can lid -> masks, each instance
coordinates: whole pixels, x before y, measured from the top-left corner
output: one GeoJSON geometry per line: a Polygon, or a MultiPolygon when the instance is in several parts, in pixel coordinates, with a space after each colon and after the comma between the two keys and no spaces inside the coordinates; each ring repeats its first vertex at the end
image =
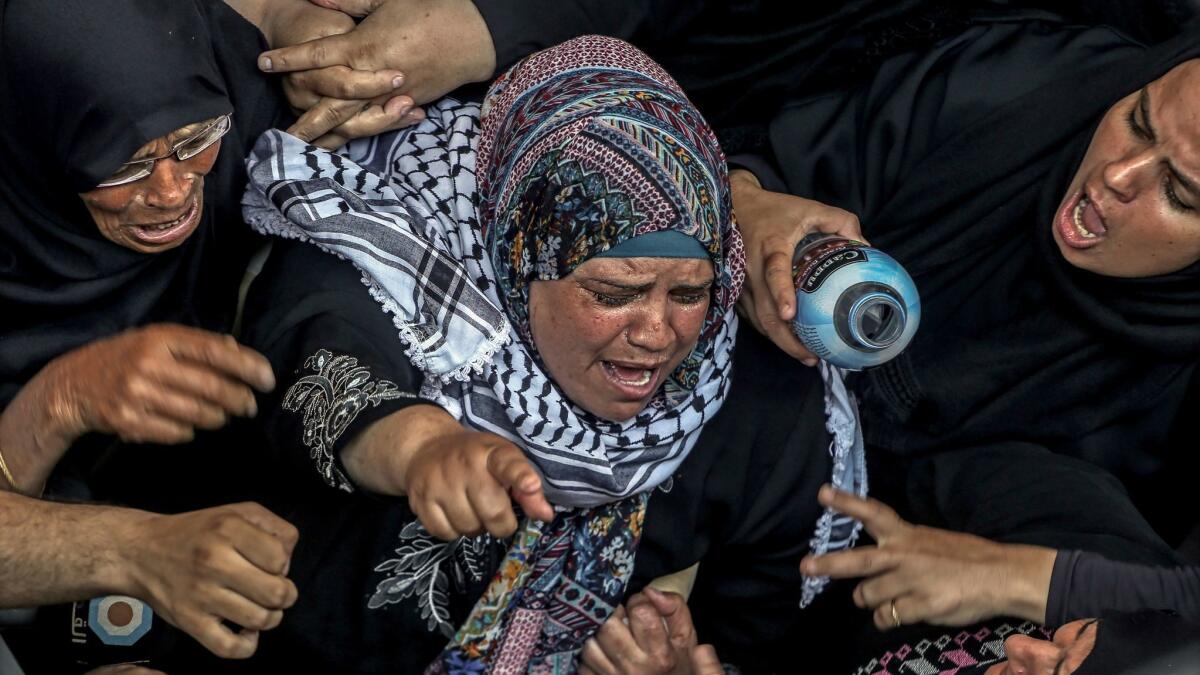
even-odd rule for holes
{"type": "Polygon", "coordinates": [[[853,339],[869,349],[876,350],[884,349],[896,343],[902,336],[906,320],[906,312],[903,304],[890,294],[882,292],[872,292],[859,297],[850,308],[848,314],[850,334],[853,339]]]}

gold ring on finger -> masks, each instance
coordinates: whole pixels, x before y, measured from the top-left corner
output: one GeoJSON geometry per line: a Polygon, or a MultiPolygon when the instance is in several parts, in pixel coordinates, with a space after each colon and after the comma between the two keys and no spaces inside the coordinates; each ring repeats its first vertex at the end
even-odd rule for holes
{"type": "Polygon", "coordinates": [[[902,622],[897,610],[896,605],[896,599],[892,599],[890,602],[890,611],[892,620],[895,627],[898,628],[902,626],[902,622]]]}

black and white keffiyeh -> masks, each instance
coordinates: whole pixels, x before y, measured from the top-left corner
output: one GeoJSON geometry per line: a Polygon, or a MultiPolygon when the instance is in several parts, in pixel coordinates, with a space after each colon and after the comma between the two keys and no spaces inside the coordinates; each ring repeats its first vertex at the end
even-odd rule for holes
{"type": "Polygon", "coordinates": [[[414,127],[355,142],[333,154],[278,131],[267,132],[259,141],[248,163],[251,180],[243,206],[247,220],[259,232],[304,240],[354,263],[363,273],[363,281],[393,319],[412,362],[427,375],[422,395],[435,400],[469,427],[502,435],[522,447],[544,478],[543,488],[551,503],[566,507],[591,507],[647,491],[667,480],[690,451],[706,421],[715,415],[728,389],[737,316],[729,309],[702,359],[697,386],[683,398],[654,404],[622,424],[600,420],[572,404],[547,375],[508,320],[497,295],[496,273],[480,233],[476,205],[475,149],[479,128],[479,106],[446,99],[427,108],[427,119],[414,127]]]}

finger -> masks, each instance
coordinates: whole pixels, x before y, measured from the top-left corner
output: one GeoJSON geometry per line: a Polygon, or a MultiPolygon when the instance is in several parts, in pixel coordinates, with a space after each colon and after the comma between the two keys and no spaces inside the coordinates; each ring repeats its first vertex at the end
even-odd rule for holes
{"type": "Polygon", "coordinates": [[[329,9],[340,11],[352,16],[364,16],[374,11],[380,5],[386,0],[310,0],[317,5],[329,9]]]}
{"type": "Polygon", "coordinates": [[[774,309],[774,305],[755,307],[759,314],[759,323],[761,332],[786,353],[810,367],[816,365],[817,359],[803,344],[798,338],[790,323],[780,320],[774,309]]]}
{"type": "Polygon", "coordinates": [[[174,444],[187,443],[194,439],[194,429],[190,426],[162,416],[148,412],[143,412],[134,416],[127,416],[112,430],[122,441],[135,444],[140,443],[174,444]]]}
{"type": "Polygon", "coordinates": [[[792,272],[792,250],[786,250],[788,241],[783,238],[775,237],[764,242],[764,247],[771,247],[766,253],[763,263],[764,268],[763,277],[766,284],[769,298],[773,301],[780,321],[785,323],[790,322],[795,315],[795,289],[792,272]]]}
{"type": "MultiPolygon", "coordinates": [[[[581,664],[591,671],[603,675],[616,675],[620,672],[601,646],[597,638],[589,638],[585,643],[580,653],[581,664]]],[[[581,669],[581,673],[586,672],[581,669]]]]}
{"type": "Polygon", "coordinates": [[[286,131],[304,142],[309,143],[329,133],[372,105],[370,101],[350,100],[344,100],[331,98],[322,98],[317,104],[302,114],[286,131]]]}
{"type": "Polygon", "coordinates": [[[281,73],[324,68],[338,65],[351,66],[349,56],[355,47],[354,42],[360,38],[353,32],[329,36],[286,47],[266,51],[259,55],[257,62],[259,69],[264,72],[281,73]]]}
{"type": "MultiPolygon", "coordinates": [[[[412,103],[411,99],[405,96],[399,96],[388,101],[383,105],[372,105],[355,115],[345,123],[333,129],[331,133],[314,141],[314,145],[325,147],[321,142],[328,142],[328,136],[334,136],[346,139],[364,138],[412,125],[423,118],[423,112],[419,115],[410,115],[412,103]]],[[[327,149],[335,149],[339,146],[327,149]]]]}
{"type": "Polygon", "coordinates": [[[236,633],[222,624],[220,619],[214,615],[204,614],[193,619],[181,622],[180,627],[214,654],[221,658],[238,659],[250,658],[256,650],[258,643],[258,633],[250,631],[236,633]]]}
{"type": "Polygon", "coordinates": [[[299,538],[299,533],[296,527],[290,523],[259,504],[252,502],[245,502],[229,506],[249,522],[271,535],[280,542],[289,557],[292,553],[299,538]]]}
{"type": "Polygon", "coordinates": [[[816,215],[816,230],[826,234],[834,234],[844,238],[858,241],[864,243],[868,243],[862,233],[859,219],[855,214],[836,208],[827,208],[816,215]]]}
{"type": "Polygon", "coordinates": [[[270,363],[263,355],[252,349],[239,344],[231,335],[213,333],[193,329],[189,339],[172,341],[166,345],[177,359],[208,366],[250,385],[263,392],[271,391],[275,385],[275,380],[270,363]]]}
{"type": "Polygon", "coordinates": [[[298,592],[293,582],[279,573],[269,573],[247,559],[240,549],[236,549],[241,558],[238,560],[215,561],[210,564],[215,571],[215,578],[224,586],[266,609],[287,609],[294,604],[298,596],[298,592]]]}
{"type": "Polygon", "coordinates": [[[900,574],[890,572],[866,579],[859,584],[853,592],[856,604],[861,608],[877,608],[882,605],[887,605],[889,600],[905,595],[911,590],[900,574]]]}
{"type": "Polygon", "coordinates": [[[287,80],[292,87],[312,93],[319,97],[327,97],[346,100],[369,100],[377,97],[392,95],[404,85],[405,78],[402,72],[392,69],[374,71],[368,70],[358,70],[342,65],[336,65],[325,68],[296,72],[288,75],[287,80]]]}
{"type": "Polygon", "coordinates": [[[725,671],[721,663],[715,648],[709,644],[696,646],[692,651],[691,656],[693,675],[724,675],[725,671]]]}
{"type": "Polygon", "coordinates": [[[180,394],[200,399],[220,408],[229,414],[250,417],[257,415],[257,401],[253,389],[240,381],[229,377],[208,367],[179,361],[161,364],[147,375],[162,385],[170,388],[180,394]]]}
{"type": "Polygon", "coordinates": [[[818,492],[818,502],[843,514],[861,521],[871,536],[881,543],[911,526],[892,509],[874,498],[862,498],[847,492],[839,490],[828,484],[824,484],[818,492]]]}
{"type": "Polygon", "coordinates": [[[665,621],[668,638],[671,644],[677,649],[689,649],[696,645],[696,636],[693,622],[686,602],[683,597],[675,593],[666,593],[652,587],[646,587],[643,593],[651,602],[665,621]]]}
{"type": "Polygon", "coordinates": [[[456,494],[447,495],[439,499],[439,503],[446,518],[453,530],[455,536],[475,536],[483,532],[485,528],[475,511],[469,500],[467,490],[456,494]]]}
{"type": "Polygon", "coordinates": [[[808,555],[801,562],[801,573],[809,577],[829,577],[837,579],[868,577],[884,573],[894,569],[899,565],[891,551],[882,550],[875,546],[862,546],[857,548],[818,556],[808,555]]]}
{"type": "Polygon", "coordinates": [[[127,663],[106,666],[88,671],[87,675],[166,675],[165,673],[139,665],[127,663]]]}
{"type": "Polygon", "coordinates": [[[511,535],[516,529],[518,524],[508,492],[499,483],[492,481],[484,481],[479,485],[468,490],[467,496],[477,517],[482,523],[484,528],[492,535],[499,538],[505,538],[511,535]]]}
{"type": "Polygon", "coordinates": [[[487,462],[488,471],[500,484],[510,491],[513,499],[519,504],[526,515],[544,522],[552,520],[554,516],[553,508],[546,499],[542,489],[542,479],[532,464],[520,449],[510,443],[506,443],[489,454],[487,462]]]}
{"type": "Polygon", "coordinates": [[[440,505],[435,502],[416,501],[410,498],[409,504],[423,526],[430,535],[444,541],[451,541],[458,538],[458,534],[451,525],[440,505]]]}
{"type": "Polygon", "coordinates": [[[655,661],[664,662],[672,660],[671,650],[663,618],[653,604],[642,594],[637,594],[626,605],[629,618],[629,629],[635,641],[642,651],[651,656],[655,661]]]}
{"type": "Polygon", "coordinates": [[[609,662],[619,667],[622,672],[633,670],[645,661],[645,654],[634,637],[626,621],[631,619],[627,609],[625,614],[619,616],[615,613],[602,625],[593,638],[609,662]]]}
{"type": "Polygon", "coordinates": [[[269,630],[276,627],[282,619],[283,613],[281,609],[269,609],[251,601],[241,594],[226,588],[214,588],[203,604],[204,610],[236,625],[256,631],[269,630]]]}
{"type": "Polygon", "coordinates": [[[881,603],[874,611],[872,617],[874,623],[879,630],[886,632],[904,625],[912,625],[922,620],[908,596],[903,596],[894,599],[895,607],[895,616],[893,616],[891,600],[881,603]],[[899,626],[895,620],[899,618],[899,626]]]}
{"type": "Polygon", "coordinates": [[[169,389],[159,388],[152,397],[147,399],[147,406],[149,411],[187,428],[216,429],[225,425],[228,420],[228,416],[225,410],[209,401],[205,398],[178,393],[169,389]]]}

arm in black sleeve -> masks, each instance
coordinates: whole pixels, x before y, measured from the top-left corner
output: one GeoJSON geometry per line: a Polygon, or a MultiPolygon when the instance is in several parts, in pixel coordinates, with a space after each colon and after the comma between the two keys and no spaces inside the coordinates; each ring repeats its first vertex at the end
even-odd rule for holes
{"type": "Polygon", "coordinates": [[[525,56],[581,35],[595,34],[618,38],[645,46],[664,38],[697,13],[705,3],[674,0],[654,0],[650,3],[625,0],[475,0],[476,6],[486,22],[495,47],[497,72],[501,72],[525,56]]]}
{"type": "Polygon", "coordinates": [[[361,282],[361,273],[352,265],[303,242],[274,241],[272,253],[252,287],[246,301],[244,343],[262,352],[271,362],[279,386],[260,402],[255,428],[272,462],[288,471],[289,479],[310,482],[315,478],[346,492],[355,489],[340,462],[339,452],[372,423],[409,406],[430,401],[417,397],[422,383],[421,373],[411,365],[393,322],[361,282]]]}
{"type": "Polygon", "coordinates": [[[1077,619],[1097,617],[1112,611],[1131,612],[1146,609],[1171,610],[1193,621],[1200,620],[1200,566],[1164,567],[1112,561],[1096,554],[1079,551],[1060,551],[1054,566],[1047,605],[1047,624],[1060,625],[1077,619]]]}

